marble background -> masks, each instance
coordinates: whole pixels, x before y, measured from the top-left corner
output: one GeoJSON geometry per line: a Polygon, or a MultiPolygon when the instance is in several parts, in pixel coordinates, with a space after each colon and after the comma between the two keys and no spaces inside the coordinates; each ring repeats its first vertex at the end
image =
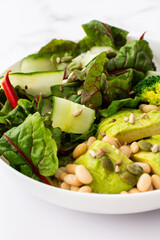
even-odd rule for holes
{"type": "MultiPolygon", "coordinates": [[[[133,35],[141,36],[144,31],[147,31],[146,37],[160,40],[160,1],[158,0],[96,0],[35,0],[0,0],[0,72],[2,72],[9,66],[25,56],[38,50],[53,38],[59,38],[75,40],[84,37],[84,32],[80,25],[93,19],[97,19],[116,26],[126,29],[133,35]]],[[[160,210],[144,213],[129,215],[103,215],[82,213],[61,208],[50,204],[36,198],[17,186],[8,177],[0,168],[0,239],[3,240],[46,240],[50,239],[63,240],[70,240],[74,239],[79,240],[104,240],[108,239],[115,240],[136,240],[150,240],[153,236],[157,239],[159,239],[160,210]]]]}
{"type": "Polygon", "coordinates": [[[83,29],[81,28],[81,24],[85,23],[93,19],[97,19],[106,22],[106,23],[127,29],[132,35],[135,34],[139,36],[145,31],[147,31],[146,37],[156,38],[160,39],[160,32],[158,27],[160,16],[160,0],[136,0],[132,1],[124,0],[119,1],[117,0],[67,0],[69,1],[61,0],[26,0],[28,1],[20,0],[0,0],[0,28],[1,32],[0,43],[0,73],[7,67],[16,61],[29,54],[37,50],[53,38],[59,38],[75,40],[83,37],[84,35],[83,29]]]}

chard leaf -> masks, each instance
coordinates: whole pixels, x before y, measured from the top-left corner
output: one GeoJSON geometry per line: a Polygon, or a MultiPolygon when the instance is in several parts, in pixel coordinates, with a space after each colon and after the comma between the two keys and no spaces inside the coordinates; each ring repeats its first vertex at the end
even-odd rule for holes
{"type": "Polygon", "coordinates": [[[79,97],[82,97],[77,94],[78,90],[82,90],[83,88],[82,83],[81,81],[77,81],[75,82],[69,83],[57,85],[52,86],[51,89],[51,91],[54,97],[55,96],[62,98],[65,98],[71,101],[76,102],[79,97]]]}
{"type": "Polygon", "coordinates": [[[108,108],[104,109],[98,111],[101,116],[104,117],[108,117],[120,110],[122,108],[136,108],[139,103],[140,103],[140,98],[138,97],[133,98],[135,99],[130,98],[118,100],[112,101],[112,102],[108,108]]]}
{"type": "Polygon", "coordinates": [[[106,69],[109,73],[110,74],[114,74],[118,72],[123,71],[126,69],[131,68],[137,71],[139,71],[143,73],[145,73],[149,70],[155,70],[155,66],[153,62],[152,63],[153,56],[152,52],[147,41],[143,40],[134,40],[132,41],[127,43],[125,46],[121,47],[116,57],[109,60],[106,65],[106,69]]]}
{"type": "Polygon", "coordinates": [[[114,27],[96,20],[92,20],[92,21],[86,24],[82,25],[83,28],[87,35],[91,40],[95,42],[95,45],[102,46],[110,46],[114,48],[118,48],[118,49],[126,43],[126,37],[128,33],[127,31],[114,27]]]}
{"type": "Polygon", "coordinates": [[[23,123],[17,127],[11,129],[5,133],[0,140],[0,155],[3,155],[10,162],[12,166],[16,165],[20,172],[23,167],[23,173],[28,175],[30,171],[30,177],[32,177],[32,174],[36,172],[33,171],[37,168],[40,174],[44,176],[52,176],[56,171],[58,167],[57,150],[56,142],[52,137],[52,135],[49,129],[45,128],[44,124],[41,117],[38,112],[33,115],[29,115],[23,123]],[[33,167],[29,171],[27,166],[33,167]],[[31,162],[26,161],[27,158],[31,162]]]}
{"type": "Polygon", "coordinates": [[[74,42],[69,40],[62,40],[54,39],[50,41],[50,42],[40,49],[39,53],[47,52],[58,53],[68,53],[68,54],[73,56],[74,57],[78,55],[79,54],[79,50],[77,48],[77,43],[74,42]]]}
{"type": "Polygon", "coordinates": [[[81,103],[91,107],[95,109],[102,105],[102,96],[100,88],[101,80],[101,76],[103,72],[106,59],[106,54],[107,53],[103,52],[95,58],[95,60],[89,69],[88,74],[84,83],[84,90],[82,93],[81,103]]]}
{"type": "Polygon", "coordinates": [[[90,38],[87,36],[86,35],[83,39],[78,42],[78,43],[81,53],[86,52],[94,46],[96,45],[94,41],[90,38]]]}
{"type": "Polygon", "coordinates": [[[101,89],[103,93],[103,98],[104,98],[106,102],[110,104],[113,100],[118,100],[127,98],[131,95],[129,94],[133,86],[137,81],[137,77],[139,79],[143,78],[144,74],[142,73],[137,73],[131,69],[127,69],[127,70],[123,72],[116,76],[117,75],[108,76],[106,82],[106,86],[103,84],[101,88],[101,89]]]}

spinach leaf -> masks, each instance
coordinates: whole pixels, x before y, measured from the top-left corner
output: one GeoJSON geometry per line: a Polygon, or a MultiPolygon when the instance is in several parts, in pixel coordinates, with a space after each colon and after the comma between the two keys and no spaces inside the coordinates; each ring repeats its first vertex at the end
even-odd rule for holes
{"type": "Polygon", "coordinates": [[[153,56],[152,52],[147,41],[143,40],[133,40],[135,41],[128,42],[125,46],[121,47],[116,57],[111,59],[107,62],[105,67],[109,74],[114,74],[118,72],[123,71],[126,69],[130,68],[134,69],[143,73],[145,73],[149,70],[155,70],[155,66],[153,62],[152,63],[153,56]]]}
{"type": "Polygon", "coordinates": [[[88,74],[84,83],[84,89],[82,93],[81,103],[86,105],[95,109],[102,105],[102,96],[100,88],[101,80],[101,76],[103,72],[106,59],[106,54],[107,53],[103,52],[95,58],[95,60],[89,69],[88,74]]]}
{"type": "Polygon", "coordinates": [[[95,42],[95,45],[102,46],[110,46],[114,48],[118,48],[118,49],[126,43],[126,37],[128,33],[127,31],[114,27],[96,20],[92,20],[92,21],[86,24],[82,25],[83,28],[87,35],[91,40],[95,42]]]}
{"type": "Polygon", "coordinates": [[[52,176],[58,168],[57,149],[56,143],[52,136],[52,135],[49,129],[45,128],[44,124],[41,117],[38,112],[33,115],[29,115],[23,123],[17,127],[11,129],[4,134],[0,140],[0,155],[3,155],[14,167],[14,165],[18,166],[19,170],[28,176],[28,173],[32,178],[32,174],[35,173],[36,167],[40,174],[44,176],[52,176]],[[32,166],[32,171],[30,170],[32,166]]]}
{"type": "Polygon", "coordinates": [[[96,45],[94,41],[95,40],[93,40],[87,36],[86,35],[83,39],[78,42],[78,43],[80,50],[81,53],[86,52],[94,46],[96,45]]]}
{"type": "Polygon", "coordinates": [[[122,108],[136,108],[139,103],[140,103],[140,98],[138,97],[133,98],[135,99],[130,98],[118,100],[112,101],[112,103],[110,105],[107,109],[103,109],[98,111],[101,116],[104,117],[108,117],[120,110],[122,108]]]}

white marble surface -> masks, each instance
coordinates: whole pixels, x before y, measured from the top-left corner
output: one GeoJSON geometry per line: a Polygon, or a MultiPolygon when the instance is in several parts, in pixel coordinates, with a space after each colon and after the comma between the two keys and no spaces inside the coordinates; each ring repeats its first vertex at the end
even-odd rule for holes
{"type": "MultiPolygon", "coordinates": [[[[0,39],[0,72],[16,61],[29,54],[37,50],[43,45],[53,38],[76,39],[81,38],[84,34],[80,25],[93,19],[97,19],[116,26],[122,27],[139,36],[145,31],[147,31],[147,36],[151,38],[155,38],[160,40],[160,30],[159,26],[160,18],[160,0],[136,0],[132,1],[124,0],[84,0],[78,1],[66,0],[31,0],[25,1],[21,0],[0,0],[0,28],[1,32],[0,39]]],[[[0,169],[0,239],[5,240],[19,240],[64,239],[90,240],[117,239],[146,239],[151,239],[153,236],[159,239],[160,210],[145,213],[129,215],[99,215],[76,212],[57,207],[42,201],[32,196],[23,189],[18,188],[0,169]]]]}

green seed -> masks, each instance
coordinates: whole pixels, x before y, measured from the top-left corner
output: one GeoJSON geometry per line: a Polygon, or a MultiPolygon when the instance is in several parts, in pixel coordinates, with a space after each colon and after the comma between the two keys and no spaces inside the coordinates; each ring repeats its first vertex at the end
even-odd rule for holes
{"type": "Polygon", "coordinates": [[[129,172],[122,172],[124,173],[120,174],[120,179],[124,182],[130,185],[134,185],[132,186],[136,185],[137,181],[137,180],[136,176],[129,172]]]}
{"type": "Polygon", "coordinates": [[[102,164],[102,165],[104,168],[106,170],[110,172],[113,172],[114,170],[114,166],[110,158],[106,155],[101,158],[102,164]]]}
{"type": "Polygon", "coordinates": [[[151,151],[152,145],[151,143],[144,140],[140,140],[138,143],[139,146],[141,150],[146,151],[151,151]]]}
{"type": "Polygon", "coordinates": [[[127,167],[128,171],[133,174],[136,175],[141,175],[143,172],[143,168],[140,166],[136,164],[129,164],[127,167]]]}

